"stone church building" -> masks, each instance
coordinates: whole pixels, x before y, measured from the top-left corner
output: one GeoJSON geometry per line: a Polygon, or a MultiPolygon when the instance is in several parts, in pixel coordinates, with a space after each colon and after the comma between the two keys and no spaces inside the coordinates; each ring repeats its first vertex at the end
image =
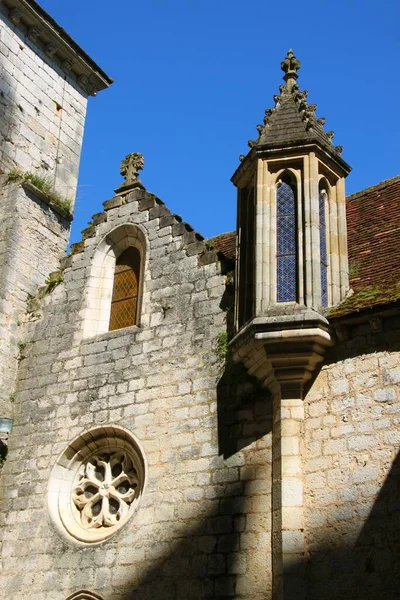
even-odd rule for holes
{"type": "Polygon", "coordinates": [[[139,177],[144,158],[134,151],[121,162],[122,182],[111,199],[106,199],[66,258],[87,100],[113,81],[34,0],[1,0],[0,41],[0,459],[3,464],[0,480],[0,597],[5,599],[54,600],[353,600],[398,599],[400,595],[400,498],[398,449],[400,442],[400,260],[400,176],[346,197],[345,180],[350,168],[298,82],[300,63],[290,49],[282,63],[283,82],[232,178],[237,190],[237,231],[206,240],[147,189],[139,177]]]}

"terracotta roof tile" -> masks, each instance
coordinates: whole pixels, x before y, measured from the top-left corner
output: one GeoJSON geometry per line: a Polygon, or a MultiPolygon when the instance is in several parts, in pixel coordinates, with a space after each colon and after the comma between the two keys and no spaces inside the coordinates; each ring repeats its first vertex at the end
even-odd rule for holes
{"type": "Polygon", "coordinates": [[[208,241],[215,247],[217,251],[222,253],[224,257],[230,260],[236,260],[236,231],[224,233],[209,239],[208,241]]]}

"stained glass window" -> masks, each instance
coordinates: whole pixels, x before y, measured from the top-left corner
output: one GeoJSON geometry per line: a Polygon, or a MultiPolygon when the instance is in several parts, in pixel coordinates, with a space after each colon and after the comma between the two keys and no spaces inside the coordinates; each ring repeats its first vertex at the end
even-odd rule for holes
{"type": "Polygon", "coordinates": [[[326,214],[325,205],[326,193],[324,190],[320,190],[319,195],[319,223],[320,245],[320,261],[321,283],[321,303],[323,307],[328,306],[328,260],[327,251],[326,228],[326,214]]]}
{"type": "Polygon", "coordinates": [[[109,331],[127,327],[137,324],[137,312],[140,265],[140,253],[136,248],[132,247],[124,251],[117,260],[115,269],[109,331]]]}
{"type": "Polygon", "coordinates": [[[277,301],[282,302],[297,301],[297,235],[296,212],[296,200],[295,187],[287,181],[283,180],[277,187],[277,301]]]}

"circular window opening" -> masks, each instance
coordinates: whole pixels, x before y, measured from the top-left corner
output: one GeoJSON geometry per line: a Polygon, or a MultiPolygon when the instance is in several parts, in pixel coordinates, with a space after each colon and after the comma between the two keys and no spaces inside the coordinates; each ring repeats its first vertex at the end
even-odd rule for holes
{"type": "Polygon", "coordinates": [[[52,470],[49,483],[49,509],[51,518],[60,531],[74,541],[85,543],[94,543],[106,540],[125,524],[138,507],[145,487],[147,468],[142,448],[134,436],[125,429],[113,425],[94,429],[76,438],[61,454],[52,470]]]}

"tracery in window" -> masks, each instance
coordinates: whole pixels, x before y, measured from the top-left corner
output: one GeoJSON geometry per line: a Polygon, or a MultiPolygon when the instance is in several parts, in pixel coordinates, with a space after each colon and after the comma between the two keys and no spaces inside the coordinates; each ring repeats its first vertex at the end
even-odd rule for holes
{"type": "Polygon", "coordinates": [[[321,304],[324,308],[328,306],[328,255],[327,250],[326,227],[326,209],[325,205],[327,196],[327,191],[320,186],[319,195],[319,226],[320,248],[320,262],[321,284],[321,304]]]}
{"type": "Polygon", "coordinates": [[[136,438],[128,431],[120,427],[107,425],[87,431],[71,442],[57,460],[50,477],[49,486],[49,510],[52,521],[65,538],[71,541],[83,544],[97,543],[109,538],[127,522],[139,506],[145,486],[147,467],[143,452],[136,438]]]}
{"type": "Polygon", "coordinates": [[[297,301],[297,230],[296,207],[296,188],[289,176],[285,176],[277,183],[277,294],[277,301],[282,302],[297,301]]]}
{"type": "Polygon", "coordinates": [[[134,247],[130,247],[124,251],[116,261],[112,298],[109,331],[132,326],[137,324],[138,301],[138,295],[140,276],[140,254],[138,249],[134,247]]]}

